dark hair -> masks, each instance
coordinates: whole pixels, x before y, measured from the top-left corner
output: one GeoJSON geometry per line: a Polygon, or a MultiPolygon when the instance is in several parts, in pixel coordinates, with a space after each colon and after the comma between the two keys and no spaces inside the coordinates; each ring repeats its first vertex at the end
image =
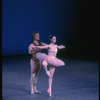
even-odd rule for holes
{"type": "Polygon", "coordinates": [[[40,32],[33,32],[32,37],[33,41],[35,36],[35,35],[40,32]]]}
{"type": "Polygon", "coordinates": [[[50,35],[49,37],[50,41],[54,36],[55,35],[50,35]]]}

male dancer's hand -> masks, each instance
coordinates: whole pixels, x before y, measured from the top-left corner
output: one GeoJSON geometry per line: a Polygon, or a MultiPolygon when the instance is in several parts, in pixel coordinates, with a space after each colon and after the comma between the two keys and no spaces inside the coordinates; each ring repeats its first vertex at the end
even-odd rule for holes
{"type": "Polygon", "coordinates": [[[36,49],[36,46],[32,46],[32,50],[35,51],[36,51],[37,47],[36,49]]]}

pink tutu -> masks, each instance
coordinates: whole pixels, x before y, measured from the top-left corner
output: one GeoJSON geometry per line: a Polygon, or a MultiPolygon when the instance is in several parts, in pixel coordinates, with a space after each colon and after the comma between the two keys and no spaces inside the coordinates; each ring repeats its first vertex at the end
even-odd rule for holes
{"type": "Polygon", "coordinates": [[[64,66],[65,64],[63,61],[54,56],[51,56],[44,53],[37,53],[36,56],[36,58],[40,60],[41,61],[46,60],[48,63],[49,64],[56,66],[64,66]]]}
{"type": "Polygon", "coordinates": [[[45,59],[48,55],[44,53],[36,53],[36,58],[40,60],[38,61],[41,61],[41,63],[44,59],[45,61],[45,59]]]}

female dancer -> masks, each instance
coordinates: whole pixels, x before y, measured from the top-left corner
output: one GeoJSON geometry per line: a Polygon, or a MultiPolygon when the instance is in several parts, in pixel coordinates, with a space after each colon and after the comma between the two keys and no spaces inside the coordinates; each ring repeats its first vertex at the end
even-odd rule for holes
{"type": "Polygon", "coordinates": [[[37,79],[40,68],[40,62],[36,57],[36,53],[41,52],[41,49],[37,49],[33,46],[39,46],[37,45],[41,46],[48,45],[44,43],[38,41],[39,39],[39,32],[34,32],[32,35],[33,41],[34,42],[30,44],[28,50],[29,54],[32,54],[32,57],[30,61],[31,69],[31,73],[30,82],[31,90],[31,94],[37,93],[41,93],[37,90],[36,86],[37,84],[37,79]],[[34,47],[34,48],[33,49],[33,47],[34,47]]]}
{"type": "Polygon", "coordinates": [[[48,49],[48,55],[47,55],[44,53],[38,53],[36,54],[36,58],[38,58],[41,62],[42,60],[42,64],[44,69],[49,77],[48,81],[49,85],[49,87],[47,91],[49,94],[50,97],[52,95],[51,91],[52,87],[52,83],[53,75],[55,71],[55,66],[63,66],[66,64],[64,62],[56,57],[57,51],[57,49],[62,49],[66,47],[62,45],[59,46],[55,44],[56,42],[56,37],[54,36],[50,36],[50,38],[49,38],[51,42],[49,45],[43,46],[36,46],[37,48],[42,49],[48,49]],[[47,69],[47,65],[49,65],[49,72],[47,69]]]}

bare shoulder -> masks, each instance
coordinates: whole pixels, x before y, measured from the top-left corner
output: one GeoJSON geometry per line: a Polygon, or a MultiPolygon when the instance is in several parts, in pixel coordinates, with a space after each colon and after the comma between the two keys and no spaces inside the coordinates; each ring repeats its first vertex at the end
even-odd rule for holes
{"type": "Polygon", "coordinates": [[[52,48],[52,45],[50,44],[48,45],[49,49],[52,48]]]}
{"type": "Polygon", "coordinates": [[[33,47],[35,45],[31,43],[29,46],[29,47],[33,47]]]}
{"type": "Polygon", "coordinates": [[[56,43],[55,47],[58,49],[59,47],[56,43]]]}
{"type": "Polygon", "coordinates": [[[55,47],[58,47],[57,43],[56,45],[55,43],[55,47]]]}

